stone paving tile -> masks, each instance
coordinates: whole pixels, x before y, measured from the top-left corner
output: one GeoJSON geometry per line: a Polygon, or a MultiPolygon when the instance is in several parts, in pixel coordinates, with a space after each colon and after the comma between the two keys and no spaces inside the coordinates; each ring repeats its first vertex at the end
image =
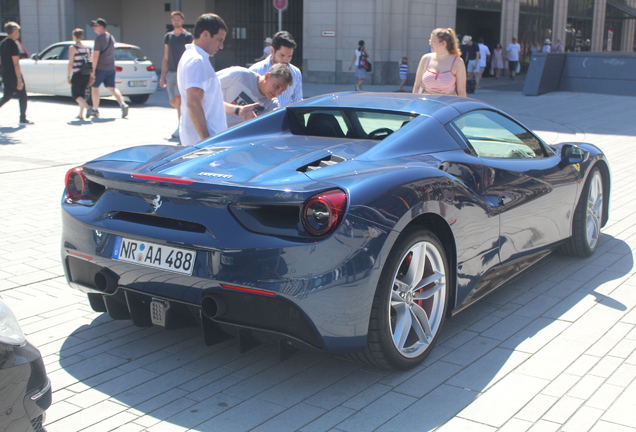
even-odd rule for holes
{"type": "Polygon", "coordinates": [[[534,424],[531,422],[529,422],[515,418],[513,418],[504,424],[504,426],[498,429],[498,432],[524,432],[528,430],[534,424]]]}
{"type": "Polygon", "coordinates": [[[395,388],[393,391],[419,398],[430,392],[448,380],[461,370],[460,366],[442,361],[439,361],[423,370],[395,388]]]}
{"type": "Polygon", "coordinates": [[[497,429],[492,427],[460,418],[454,418],[448,422],[441,427],[435,430],[438,432],[455,432],[459,431],[466,432],[495,432],[502,429],[497,429]]]}
{"type": "Polygon", "coordinates": [[[342,407],[336,407],[315,420],[299,429],[300,432],[323,432],[332,429],[337,424],[341,423],[345,419],[351,417],[356,411],[342,407]]]}
{"type": "MultiPolygon", "coordinates": [[[[393,392],[389,392],[377,399],[343,422],[337,425],[337,429],[348,432],[358,432],[373,431],[396,415],[400,413],[418,400],[416,398],[393,392]]],[[[400,424],[398,420],[398,424],[393,424],[394,430],[409,430],[400,424]]]]}
{"type": "Polygon", "coordinates": [[[561,430],[564,432],[573,432],[588,431],[597,421],[604,412],[601,410],[585,406],[580,408],[563,426],[561,430]]]}
{"type": "Polygon", "coordinates": [[[519,411],[515,414],[514,418],[533,423],[537,422],[560,398],[540,394],[534,398],[519,411]]]}
{"type": "MultiPolygon", "coordinates": [[[[416,432],[434,429],[438,425],[442,425],[456,416],[463,408],[467,406],[477,398],[478,394],[469,390],[447,385],[442,385],[418,400],[389,421],[385,423],[381,427],[377,429],[379,432],[408,431],[416,432]]],[[[464,418],[466,420],[474,420],[464,418]]]]}
{"type": "Polygon", "coordinates": [[[370,372],[362,371],[356,373],[345,377],[337,381],[310,397],[305,399],[305,403],[329,410],[336,408],[344,402],[348,400],[377,382],[383,377],[370,372]]]}
{"type": "Polygon", "coordinates": [[[236,432],[249,431],[273,418],[281,412],[285,411],[285,407],[272,403],[256,399],[251,399],[231,408],[203,423],[196,428],[205,431],[215,432],[217,431],[222,432],[231,431],[236,432]]]}
{"type": "Polygon", "coordinates": [[[614,402],[606,412],[602,415],[601,419],[608,422],[632,428],[636,428],[636,409],[636,382],[633,381],[618,398],[614,402]]]}
{"type": "Polygon", "coordinates": [[[567,395],[564,397],[560,398],[542,418],[543,419],[558,424],[565,424],[570,418],[579,408],[583,404],[584,400],[567,395]]]}
{"type": "MultiPolygon", "coordinates": [[[[632,187],[636,174],[624,152],[630,151],[636,127],[630,118],[636,107],[635,98],[563,93],[525,99],[513,93],[485,90],[476,95],[520,117],[550,143],[564,139],[596,142],[607,154],[613,169],[612,215],[592,258],[578,259],[554,255],[481,302],[446,321],[437,346],[423,365],[411,371],[391,372],[360,365],[323,353],[300,352],[281,364],[273,346],[265,345],[240,355],[234,339],[212,347],[203,346],[198,328],[167,332],[159,328],[142,329],[91,311],[83,294],[68,287],[62,273],[59,251],[60,225],[59,199],[66,170],[105,152],[138,144],[167,143],[173,128],[139,128],[139,124],[174,124],[174,110],[168,107],[164,90],[144,108],[131,108],[131,118],[74,126],[65,123],[76,114],[76,105],[64,98],[35,98],[28,106],[38,125],[16,131],[3,127],[0,140],[12,141],[12,145],[0,145],[0,184],[22,184],[39,190],[41,198],[28,210],[16,188],[0,188],[0,210],[5,218],[0,229],[0,292],[18,315],[29,340],[39,346],[52,379],[54,404],[47,412],[48,431],[111,430],[126,432],[237,430],[351,430],[364,419],[362,430],[452,430],[549,431],[553,430],[636,431],[634,415],[636,363],[636,272],[633,265],[636,248],[636,208],[632,187]],[[43,129],[47,131],[47,147],[41,139],[43,129]],[[325,376],[324,382],[307,378],[325,376]]],[[[117,112],[113,102],[104,100],[104,116],[117,112]]],[[[0,111],[0,121],[8,114],[10,107],[0,111]]]]}
{"type": "Polygon", "coordinates": [[[311,367],[301,374],[295,375],[259,394],[257,398],[290,407],[312,396],[332,384],[341,380],[350,374],[361,368],[361,365],[343,360],[332,358],[311,367]],[[319,381],[315,377],[320,377],[319,381]]]}
{"type": "Polygon", "coordinates": [[[445,382],[460,388],[469,389],[478,392],[483,392],[496,383],[502,378],[515,369],[527,359],[531,356],[526,353],[498,348],[496,348],[469,366],[464,368],[445,382]]]}
{"type": "Polygon", "coordinates": [[[510,418],[536,396],[540,393],[543,388],[548,384],[547,380],[520,374],[516,372],[512,372],[493,386],[491,387],[469,406],[459,413],[460,417],[468,419],[495,427],[501,427],[510,418]]]}
{"type": "Polygon", "coordinates": [[[294,432],[326,413],[327,411],[312,405],[301,403],[286,410],[252,430],[255,432],[267,432],[271,431],[284,432],[294,432]]]}

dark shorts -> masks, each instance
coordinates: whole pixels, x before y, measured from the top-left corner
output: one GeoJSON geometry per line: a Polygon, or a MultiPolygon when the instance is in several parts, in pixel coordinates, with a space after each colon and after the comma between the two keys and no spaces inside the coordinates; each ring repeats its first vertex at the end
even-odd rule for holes
{"type": "Polygon", "coordinates": [[[103,83],[105,87],[115,87],[115,74],[116,74],[115,70],[101,70],[97,69],[95,72],[96,78],[95,76],[95,81],[92,85],[92,87],[97,88],[103,83]]]}
{"type": "Polygon", "coordinates": [[[90,79],[90,75],[83,75],[79,72],[73,74],[71,80],[71,86],[72,98],[76,99],[79,97],[85,97],[86,88],[90,79]]]}
{"type": "Polygon", "coordinates": [[[517,66],[518,62],[519,61],[510,61],[510,60],[508,61],[509,65],[509,70],[512,72],[516,71],[517,66]]]}

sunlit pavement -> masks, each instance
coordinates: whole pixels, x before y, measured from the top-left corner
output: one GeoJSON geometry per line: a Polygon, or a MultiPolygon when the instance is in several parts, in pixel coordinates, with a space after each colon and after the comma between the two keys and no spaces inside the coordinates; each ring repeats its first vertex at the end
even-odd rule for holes
{"type": "MultiPolygon", "coordinates": [[[[168,106],[166,91],[159,91],[145,106],[131,106],[128,119],[120,119],[120,110],[113,101],[102,101],[99,121],[74,121],[78,108],[67,98],[36,96],[29,99],[28,117],[36,124],[19,127],[17,99],[0,108],[0,263],[0,295],[13,307],[29,340],[41,349],[55,394],[45,422],[49,432],[100,431],[331,431],[515,431],[636,431],[636,281],[633,256],[636,245],[634,142],[636,135],[636,97],[557,93],[533,97],[521,96],[519,83],[499,84],[485,80],[480,91],[474,96],[510,113],[550,142],[587,141],[599,145],[608,155],[612,171],[611,218],[602,235],[600,247],[590,259],[576,259],[553,254],[526,275],[447,322],[438,346],[422,366],[407,372],[388,372],[322,353],[301,352],[281,364],[273,346],[264,345],[240,355],[235,339],[207,348],[198,329],[167,331],[157,328],[136,328],[128,321],[113,321],[106,315],[92,312],[84,295],[67,287],[60,261],[60,202],[65,171],[92,158],[120,148],[143,144],[176,144],[170,137],[177,125],[176,111],[168,106]]],[[[351,86],[305,85],[305,95],[354,90],[351,86]]],[[[365,86],[365,90],[391,92],[398,86],[365,86]]]]}

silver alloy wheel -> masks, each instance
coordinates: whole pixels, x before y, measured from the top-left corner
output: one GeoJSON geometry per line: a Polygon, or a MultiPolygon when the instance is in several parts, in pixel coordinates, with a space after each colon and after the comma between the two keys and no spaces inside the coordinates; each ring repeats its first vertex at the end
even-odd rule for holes
{"type": "Polygon", "coordinates": [[[445,308],[446,294],[446,279],[444,261],[440,252],[431,242],[422,241],[413,245],[403,256],[393,279],[390,306],[389,310],[393,342],[399,353],[406,358],[415,358],[428,348],[441,325],[445,308]]]}
{"type": "Polygon", "coordinates": [[[586,239],[590,249],[594,249],[599,238],[601,229],[603,208],[603,197],[602,178],[600,173],[597,169],[591,178],[588,192],[588,196],[586,218],[586,239]]]}

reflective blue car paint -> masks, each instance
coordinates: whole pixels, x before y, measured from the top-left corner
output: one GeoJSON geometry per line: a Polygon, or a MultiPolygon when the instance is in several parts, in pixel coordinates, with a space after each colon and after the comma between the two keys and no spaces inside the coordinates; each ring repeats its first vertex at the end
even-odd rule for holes
{"type": "MultiPolygon", "coordinates": [[[[420,115],[385,140],[343,139],[298,136],[290,134],[288,110],[280,109],[187,149],[164,146],[146,146],[106,156],[84,165],[87,176],[107,187],[106,191],[93,206],[63,204],[63,257],[69,260],[69,250],[92,256],[91,262],[116,272],[121,287],[199,307],[203,294],[222,291],[221,282],[273,291],[281,299],[297,306],[313,330],[318,346],[336,353],[364,349],[373,297],[382,268],[399,234],[410,224],[433,220],[452,235],[447,247],[451,254],[457,283],[453,305],[459,308],[483,295],[492,284],[487,275],[494,275],[508,261],[536,254],[538,249],[553,246],[569,234],[572,203],[578,199],[581,175],[549,158],[540,162],[519,160],[496,163],[469,155],[448,132],[444,125],[459,114],[474,109],[494,109],[479,102],[455,97],[424,98],[413,96],[343,94],[320,97],[293,105],[290,110],[311,107],[390,110],[415,113],[420,115]],[[315,193],[335,188],[346,191],[349,204],[342,223],[332,235],[315,239],[267,230],[267,226],[250,225],[242,212],[251,205],[299,207],[315,193]],[[112,246],[117,235],[198,250],[197,263],[192,277],[110,259],[112,246]],[[533,216],[533,226],[522,229],[520,239],[514,238],[517,215],[505,213],[511,208],[501,204],[506,188],[512,188],[514,204],[521,211],[538,202],[537,213],[557,199],[562,200],[543,233],[540,214],[533,216]],[[194,180],[186,187],[167,183],[130,179],[131,172],[194,180]],[[195,224],[203,229],[188,230],[138,223],[137,216],[195,224]],[[344,160],[328,167],[304,172],[299,168],[330,155],[337,155],[344,160]],[[219,150],[190,160],[182,157],[210,146],[219,150]],[[162,207],[155,209],[151,204],[156,195],[161,195],[162,207]],[[525,231],[538,229],[536,240],[529,241],[525,231]],[[216,178],[201,173],[232,177],[216,178]]],[[[98,292],[94,288],[73,281],[67,267],[67,276],[71,285],[86,292],[98,292]]],[[[603,156],[596,150],[591,161],[580,165],[583,172],[603,156]]]]}

